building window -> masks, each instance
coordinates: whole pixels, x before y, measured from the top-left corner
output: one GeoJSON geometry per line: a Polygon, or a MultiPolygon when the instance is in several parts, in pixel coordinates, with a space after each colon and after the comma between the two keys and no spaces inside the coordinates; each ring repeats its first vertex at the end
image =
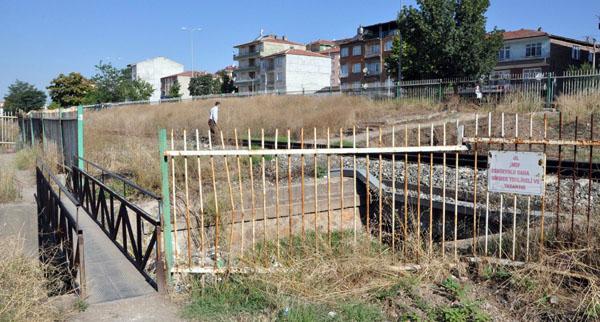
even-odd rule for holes
{"type": "Polygon", "coordinates": [[[348,75],[348,66],[347,64],[343,64],[342,66],[341,64],[340,71],[340,77],[347,77],[348,75]]]}
{"type": "Polygon", "coordinates": [[[362,47],[359,45],[357,45],[353,47],[352,52],[353,56],[357,56],[362,55],[362,47]]]}
{"type": "Polygon", "coordinates": [[[379,54],[380,52],[380,45],[378,44],[373,44],[369,45],[367,50],[368,54],[379,54]]]}
{"type": "Polygon", "coordinates": [[[535,79],[538,74],[542,74],[542,69],[540,68],[531,68],[529,69],[523,69],[523,78],[526,79],[535,79]]]}
{"type": "Polygon", "coordinates": [[[502,61],[510,59],[510,46],[504,46],[499,50],[499,54],[498,57],[500,61],[502,61]]]}
{"type": "Polygon", "coordinates": [[[537,57],[541,56],[541,43],[533,43],[531,44],[527,44],[526,47],[526,57],[537,57]]]}
{"type": "Polygon", "coordinates": [[[275,59],[275,66],[277,67],[281,67],[283,66],[283,62],[284,58],[282,57],[278,57],[276,58],[275,59]]]}
{"type": "Polygon", "coordinates": [[[381,71],[379,62],[373,62],[371,63],[367,63],[367,70],[369,75],[376,75],[380,74],[380,70],[381,71]]]}
{"type": "Polygon", "coordinates": [[[345,57],[349,56],[349,48],[347,47],[342,47],[341,50],[341,57],[345,57]]]}
{"type": "Polygon", "coordinates": [[[571,58],[575,60],[579,60],[581,55],[581,48],[578,46],[575,45],[572,47],[571,58]]]}
{"type": "Polygon", "coordinates": [[[284,76],[283,72],[278,72],[276,75],[276,81],[282,81],[284,80],[284,76]]]}
{"type": "Polygon", "coordinates": [[[393,47],[393,41],[391,40],[387,40],[384,45],[384,50],[387,51],[391,51],[393,47]]]}
{"type": "Polygon", "coordinates": [[[361,72],[361,64],[359,63],[355,63],[354,65],[353,63],[352,69],[352,73],[357,74],[361,72]]]}
{"type": "Polygon", "coordinates": [[[588,55],[588,60],[589,62],[593,62],[594,55],[593,52],[589,52],[588,55]]]}

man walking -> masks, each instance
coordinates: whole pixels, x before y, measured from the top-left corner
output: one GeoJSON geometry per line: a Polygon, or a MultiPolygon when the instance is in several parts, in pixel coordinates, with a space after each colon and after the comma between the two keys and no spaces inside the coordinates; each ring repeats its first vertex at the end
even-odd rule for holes
{"type": "Polygon", "coordinates": [[[220,102],[217,101],[214,106],[210,109],[210,113],[208,123],[210,129],[211,137],[212,142],[213,146],[217,146],[218,144],[216,141],[216,135],[217,131],[219,128],[217,124],[218,120],[218,114],[219,110],[220,102]]]}

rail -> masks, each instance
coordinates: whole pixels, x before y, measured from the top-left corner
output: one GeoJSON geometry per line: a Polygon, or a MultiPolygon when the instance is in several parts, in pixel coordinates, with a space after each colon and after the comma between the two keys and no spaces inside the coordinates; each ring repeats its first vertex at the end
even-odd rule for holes
{"type": "Polygon", "coordinates": [[[62,282],[58,290],[58,294],[64,294],[75,290],[83,299],[86,295],[86,287],[84,253],[84,235],[78,224],[78,210],[80,205],[77,201],[43,161],[38,159],[36,169],[36,198],[38,213],[38,234],[40,261],[54,267],[47,273],[55,275],[62,282]],[[60,198],[65,195],[76,207],[76,214],[71,213],[71,208],[66,206],[60,198]],[[53,185],[58,186],[58,193],[54,190],[53,185]]]}
{"type": "Polygon", "coordinates": [[[160,216],[156,218],[127,199],[100,180],[79,167],[72,166],[73,190],[82,207],[87,213],[124,255],[137,269],[151,286],[157,290],[163,289],[165,284],[165,277],[162,264],[161,243],[162,228],[160,216]],[[148,265],[152,257],[154,261],[152,266],[148,265]]]}

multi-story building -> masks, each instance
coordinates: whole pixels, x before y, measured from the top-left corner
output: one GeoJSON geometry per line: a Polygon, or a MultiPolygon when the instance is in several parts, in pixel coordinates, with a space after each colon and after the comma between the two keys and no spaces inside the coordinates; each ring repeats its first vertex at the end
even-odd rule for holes
{"type": "Polygon", "coordinates": [[[199,71],[194,72],[190,71],[179,73],[161,78],[161,88],[160,86],[161,94],[161,98],[167,98],[170,92],[171,88],[176,81],[180,84],[180,88],[179,93],[181,96],[181,98],[187,98],[191,97],[189,90],[189,84],[193,74],[196,77],[207,74],[207,72],[199,71]]]}
{"type": "MultiPolygon", "coordinates": [[[[588,42],[555,35],[550,34],[539,29],[535,30],[519,29],[521,30],[503,32],[504,43],[498,54],[499,61],[491,75],[496,78],[507,78],[511,75],[521,75],[526,78],[535,78],[536,75],[548,72],[557,73],[562,73],[571,66],[579,66],[586,62],[592,63],[594,60],[594,45],[588,42]]],[[[597,53],[596,60],[600,57],[597,53]]]]}
{"type": "Polygon", "coordinates": [[[153,88],[153,92],[149,100],[159,100],[161,97],[161,78],[180,73],[184,71],[184,66],[181,64],[164,57],[157,57],[138,62],[127,66],[131,69],[131,76],[133,80],[139,79],[143,80],[151,84],[153,88]]]}
{"type": "Polygon", "coordinates": [[[262,86],[256,90],[271,92],[280,92],[295,93],[314,92],[329,88],[331,83],[331,58],[327,55],[299,49],[288,49],[262,58],[261,62],[259,79],[262,86]]]}
{"type": "Polygon", "coordinates": [[[232,58],[238,62],[238,68],[235,72],[235,84],[238,88],[240,93],[251,92],[264,88],[264,84],[260,83],[260,62],[262,58],[289,49],[305,49],[305,45],[290,41],[285,36],[281,37],[274,35],[262,35],[250,42],[238,45],[233,48],[238,48],[238,53],[232,58]]]}
{"type": "Polygon", "coordinates": [[[357,31],[357,35],[340,43],[340,77],[342,90],[354,89],[357,90],[361,88],[382,86],[394,80],[394,75],[387,75],[385,65],[385,59],[391,54],[393,41],[398,32],[396,20],[367,26],[360,26],[357,31]]]}
{"type": "Polygon", "coordinates": [[[331,60],[331,75],[330,86],[334,89],[338,89],[340,85],[340,49],[336,41],[324,40],[317,40],[306,45],[307,50],[329,56],[331,60]]]}

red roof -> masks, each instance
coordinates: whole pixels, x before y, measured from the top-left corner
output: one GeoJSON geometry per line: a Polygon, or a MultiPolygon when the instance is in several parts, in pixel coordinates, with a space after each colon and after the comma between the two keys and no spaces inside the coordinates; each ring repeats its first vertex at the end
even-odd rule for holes
{"type": "Polygon", "coordinates": [[[318,53],[325,54],[336,53],[340,52],[340,47],[336,47],[338,46],[334,47],[318,52],[318,53]]]}
{"type": "Polygon", "coordinates": [[[543,31],[532,30],[526,29],[518,29],[520,30],[511,31],[507,31],[503,33],[503,39],[506,40],[519,39],[537,37],[544,36],[548,36],[549,34],[543,31]]]}
{"type": "MultiPolygon", "coordinates": [[[[192,71],[186,71],[176,74],[163,77],[163,78],[168,77],[183,76],[192,77],[192,71]]],[[[208,74],[207,72],[203,71],[195,71],[194,74],[197,75],[204,75],[208,74]]]]}
{"type": "Polygon", "coordinates": [[[234,46],[234,48],[236,48],[253,44],[261,42],[268,42],[277,43],[288,44],[293,45],[304,46],[304,44],[290,41],[286,39],[279,38],[275,38],[275,36],[268,35],[270,36],[264,36],[260,38],[250,42],[234,46]]]}
{"type": "Polygon", "coordinates": [[[337,45],[335,41],[319,39],[319,40],[314,41],[308,44],[309,45],[318,44],[329,45],[333,46],[337,45]]]}
{"type": "Polygon", "coordinates": [[[329,56],[314,52],[304,50],[294,49],[288,49],[265,57],[270,57],[282,55],[293,55],[308,56],[325,58],[329,58],[329,56]]]}

